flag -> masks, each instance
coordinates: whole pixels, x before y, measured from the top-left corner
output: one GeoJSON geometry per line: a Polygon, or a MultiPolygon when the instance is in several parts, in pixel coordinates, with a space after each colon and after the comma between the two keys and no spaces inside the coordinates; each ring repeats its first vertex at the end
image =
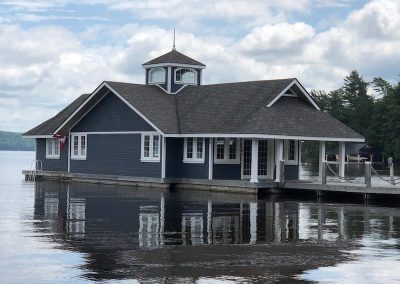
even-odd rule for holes
{"type": "Polygon", "coordinates": [[[53,134],[53,138],[57,139],[60,143],[60,149],[62,150],[64,147],[65,142],[66,138],[65,136],[58,134],[53,134]]]}

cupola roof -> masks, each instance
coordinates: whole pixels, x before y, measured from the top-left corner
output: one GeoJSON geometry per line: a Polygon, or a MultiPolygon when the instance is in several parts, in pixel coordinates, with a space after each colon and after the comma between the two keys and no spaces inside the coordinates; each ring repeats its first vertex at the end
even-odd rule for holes
{"type": "Polygon", "coordinates": [[[191,65],[204,66],[206,65],[185,55],[173,49],[173,50],[147,62],[142,65],[145,66],[157,64],[178,64],[191,65]]]}

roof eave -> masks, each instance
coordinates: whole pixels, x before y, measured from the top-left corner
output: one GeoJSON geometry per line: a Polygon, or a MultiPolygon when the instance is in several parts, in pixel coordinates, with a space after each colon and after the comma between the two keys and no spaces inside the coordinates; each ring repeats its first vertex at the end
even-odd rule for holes
{"type": "Polygon", "coordinates": [[[142,64],[142,67],[145,68],[164,67],[170,67],[168,66],[175,67],[180,67],[195,68],[202,69],[206,68],[206,65],[202,64],[203,65],[194,64],[190,64],[172,63],[166,62],[164,63],[160,63],[148,64],[146,63],[142,64]]]}

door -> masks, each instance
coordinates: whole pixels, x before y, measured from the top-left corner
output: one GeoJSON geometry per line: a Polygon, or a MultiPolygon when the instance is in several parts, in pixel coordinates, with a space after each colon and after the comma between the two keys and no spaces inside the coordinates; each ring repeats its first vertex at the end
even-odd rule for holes
{"type": "MultiPolygon", "coordinates": [[[[251,171],[251,167],[252,145],[252,139],[244,139],[242,144],[241,151],[241,161],[242,179],[250,179],[251,171]]],[[[267,163],[268,159],[267,155],[268,151],[268,140],[259,140],[258,153],[258,178],[266,178],[268,173],[267,172],[267,163]]]]}

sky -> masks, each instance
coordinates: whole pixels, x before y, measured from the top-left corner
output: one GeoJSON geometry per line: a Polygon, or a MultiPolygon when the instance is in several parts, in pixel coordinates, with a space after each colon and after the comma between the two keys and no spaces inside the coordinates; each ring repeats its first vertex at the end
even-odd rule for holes
{"type": "Polygon", "coordinates": [[[236,0],[79,0],[38,0],[34,1],[18,0],[0,0],[0,130],[24,132],[53,116],[82,93],[90,93],[104,80],[137,83],[144,83],[144,73],[141,64],[171,50],[174,26],[176,30],[176,44],[177,50],[207,65],[203,75],[203,84],[296,77],[309,90],[332,90],[342,86],[344,76],[357,69],[368,81],[379,75],[393,83],[399,81],[400,67],[400,0],[374,0],[370,1],[352,0],[254,0],[250,1],[236,0]]]}

